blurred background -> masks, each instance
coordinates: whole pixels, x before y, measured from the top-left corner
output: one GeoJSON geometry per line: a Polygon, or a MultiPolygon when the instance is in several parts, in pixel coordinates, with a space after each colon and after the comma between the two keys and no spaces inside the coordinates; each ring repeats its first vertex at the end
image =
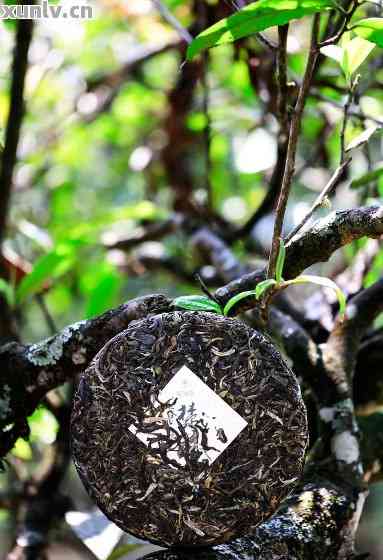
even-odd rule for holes
{"type": "MultiPolygon", "coordinates": [[[[194,275],[197,271],[210,287],[224,284],[211,263],[206,263],[188,242],[193,227],[202,219],[216,227],[246,225],[267,194],[278,156],[273,53],[254,38],[213,49],[201,61],[185,64],[185,44],[152,0],[98,0],[92,20],[43,20],[35,24],[26,83],[27,110],[23,123],[4,258],[21,293],[22,305],[17,314],[19,331],[24,342],[35,342],[78,320],[90,318],[133,297],[158,292],[173,296],[200,292],[194,275]]],[[[337,165],[346,84],[335,61],[327,60],[307,106],[297,164],[297,172],[287,215],[287,229],[298,223],[337,165]]],[[[58,492],[69,501],[51,513],[59,519],[46,555],[49,560],[99,558],[138,558],[152,548],[120,533],[95,511],[70,462],[58,492]]],[[[52,404],[55,399],[69,399],[72,387],[63,386],[30,418],[31,436],[29,442],[19,439],[0,478],[0,556],[5,558],[15,538],[17,523],[23,508],[19,499],[31,477],[42,477],[58,435],[59,424],[52,404]]],[[[348,208],[383,197],[383,175],[350,190],[350,178],[359,178],[383,161],[379,134],[362,149],[358,150],[332,201],[332,209],[348,208]]],[[[361,71],[357,115],[350,119],[346,134],[349,140],[361,132],[366,121],[383,122],[382,56],[373,52],[361,71]]],[[[162,4],[193,34],[235,10],[231,1],[163,0],[162,4]]],[[[243,238],[230,242],[235,254],[251,267],[266,260],[274,224],[271,207],[265,207],[243,238]]],[[[371,551],[373,559],[383,559],[383,484],[373,484],[359,532],[360,549],[371,551]]],[[[371,253],[363,284],[370,285],[382,270],[383,252],[378,243],[361,241],[341,250],[328,263],[316,267],[316,272],[336,277],[363,251],[371,253]]],[[[15,39],[15,22],[3,20],[0,24],[0,140],[3,136],[9,105],[12,51],[15,39]]],[[[301,77],[308,45],[308,23],[305,19],[291,26],[288,49],[292,93],[301,77]]],[[[300,304],[315,317],[310,291],[300,304]]],[[[270,41],[276,40],[273,30],[266,34],[270,41]]],[[[329,208],[322,208],[317,215],[328,215],[329,208]]]]}

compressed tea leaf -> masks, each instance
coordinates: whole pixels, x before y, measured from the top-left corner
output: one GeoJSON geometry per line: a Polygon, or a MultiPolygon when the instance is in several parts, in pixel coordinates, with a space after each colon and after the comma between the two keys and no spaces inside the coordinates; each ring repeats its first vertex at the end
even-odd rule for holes
{"type": "MultiPolygon", "coordinates": [[[[160,392],[157,397],[158,406],[153,406],[148,407],[141,422],[133,423],[128,429],[153,451],[160,454],[162,441],[166,440],[167,445],[166,454],[170,464],[189,465],[194,461],[212,464],[226,448],[246,426],[247,422],[187,367],[183,366],[172,378],[160,392]]],[[[146,495],[157,485],[153,485],[147,491],[146,495]]]]}
{"type": "Polygon", "coordinates": [[[218,544],[246,534],[272,514],[281,502],[293,489],[301,474],[307,441],[306,414],[297,380],[270,341],[240,321],[209,313],[176,311],[152,316],[133,323],[124,331],[107,343],[84,374],[75,398],[72,416],[72,446],[76,467],[88,491],[106,515],[127,532],[163,546],[185,546],[218,544]]]}

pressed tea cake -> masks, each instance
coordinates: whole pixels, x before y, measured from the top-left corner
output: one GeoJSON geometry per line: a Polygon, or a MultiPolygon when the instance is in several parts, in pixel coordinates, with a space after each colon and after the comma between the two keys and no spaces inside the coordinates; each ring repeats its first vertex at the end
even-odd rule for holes
{"type": "Polygon", "coordinates": [[[297,380],[269,340],[240,321],[202,312],[175,312],[150,316],[135,322],[105,345],[82,377],[75,398],[72,417],[72,444],[76,467],[90,494],[108,517],[127,532],[164,546],[185,546],[218,544],[247,533],[272,514],[283,499],[291,492],[301,473],[307,441],[306,414],[297,380]]]}

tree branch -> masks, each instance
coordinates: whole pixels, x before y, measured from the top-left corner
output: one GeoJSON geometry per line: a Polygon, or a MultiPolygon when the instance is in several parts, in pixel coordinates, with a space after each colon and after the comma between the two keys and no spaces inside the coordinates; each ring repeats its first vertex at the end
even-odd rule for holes
{"type": "Polygon", "coordinates": [[[294,174],[296,154],[301,122],[307,97],[311,84],[312,77],[315,67],[319,52],[317,44],[319,28],[320,16],[316,14],[313,21],[310,50],[302,83],[300,88],[291,123],[285,166],[277,207],[272,243],[267,274],[268,278],[274,278],[275,273],[275,269],[281,238],[285,212],[294,174]]]}
{"type": "Polygon", "coordinates": [[[71,506],[71,500],[60,491],[60,486],[69,466],[71,457],[70,448],[70,420],[71,406],[65,402],[54,408],[54,414],[59,424],[59,429],[55,440],[48,452],[51,457],[48,468],[38,476],[32,477],[24,483],[22,494],[19,499],[18,510],[21,518],[19,524],[15,545],[7,556],[5,560],[41,560],[45,558],[44,549],[48,543],[49,533],[54,524],[62,520],[65,513],[71,506]]]}
{"type": "Polygon", "coordinates": [[[313,215],[317,209],[321,206],[326,198],[336,187],[343,174],[344,170],[352,160],[349,157],[347,160],[340,164],[333,174],[328,182],[323,189],[314,202],[311,207],[302,219],[284,239],[285,245],[297,234],[313,215]]]}
{"type": "MultiPolygon", "coordinates": [[[[383,233],[383,206],[371,206],[336,212],[332,213],[324,219],[316,220],[309,230],[295,236],[286,247],[286,259],[283,274],[285,279],[294,278],[310,266],[319,262],[325,262],[338,249],[354,240],[364,237],[379,238],[383,233]]],[[[265,279],[267,270],[259,269],[234,280],[216,291],[215,295],[223,306],[233,296],[243,291],[254,289],[257,283],[265,279]]],[[[256,301],[244,300],[244,306],[238,306],[238,310],[244,310],[255,306],[256,301]]]]}
{"type": "Polygon", "coordinates": [[[287,278],[293,278],[315,263],[327,261],[332,254],[341,247],[363,237],[378,238],[383,234],[383,206],[359,207],[354,209],[332,212],[326,217],[315,222],[310,229],[295,236],[287,246],[287,256],[284,272],[287,278]]]}
{"type": "Polygon", "coordinates": [[[215,234],[207,228],[200,228],[191,239],[191,244],[204,258],[204,260],[212,264],[224,282],[235,279],[249,271],[249,267],[240,263],[226,243],[215,234]]]}
{"type": "Polygon", "coordinates": [[[17,23],[16,42],[13,56],[11,90],[10,93],[10,106],[5,135],[5,144],[1,160],[0,179],[0,246],[1,246],[5,236],[14,169],[17,157],[17,151],[22,121],[24,114],[24,88],[27,69],[29,47],[32,39],[33,24],[33,20],[19,20],[17,23]]]}
{"type": "Polygon", "coordinates": [[[189,32],[180,22],[170,11],[164,3],[160,0],[152,0],[152,2],[155,6],[163,18],[172,28],[176,30],[180,37],[188,44],[192,42],[193,38],[189,32]]]}
{"type": "Polygon", "coordinates": [[[141,227],[134,231],[132,235],[119,239],[113,233],[111,237],[108,233],[107,238],[105,245],[108,250],[117,249],[127,251],[147,241],[156,241],[161,239],[166,236],[175,232],[182,226],[184,219],[182,215],[175,213],[169,219],[159,222],[151,223],[145,227],[141,227]]]}
{"type": "Polygon", "coordinates": [[[368,288],[362,291],[355,296],[348,302],[346,310],[346,318],[343,320],[338,319],[326,345],[325,359],[327,357],[327,369],[335,370],[344,372],[345,379],[339,380],[339,373],[337,376],[339,382],[346,381],[351,384],[354,373],[357,355],[362,337],[378,315],[383,312],[383,277],[368,288]]]}
{"type": "Polygon", "coordinates": [[[365,493],[363,486],[363,465],[359,430],[355,415],[354,404],[352,397],[352,383],[359,349],[362,336],[377,316],[383,309],[383,278],[370,287],[361,292],[348,302],[345,320],[338,319],[326,343],[321,348],[321,358],[318,363],[323,372],[312,380],[312,384],[319,409],[321,438],[317,442],[311,456],[310,467],[313,471],[325,473],[332,472],[354,489],[363,504],[365,493]]]}
{"type": "Polygon", "coordinates": [[[354,494],[350,490],[346,491],[326,480],[318,480],[318,482],[303,484],[292,497],[286,500],[278,512],[255,529],[253,535],[236,539],[230,543],[196,551],[190,550],[181,551],[173,550],[161,551],[145,556],[145,560],[241,560],[245,558],[275,560],[309,560],[323,558],[330,560],[351,560],[355,557],[353,551],[353,540],[349,538],[350,523],[354,522],[355,508],[360,515],[360,508],[354,494]]]}
{"type": "Polygon", "coordinates": [[[77,323],[66,328],[58,334],[40,343],[31,345],[23,345],[16,343],[9,343],[0,348],[0,457],[4,456],[13,446],[18,436],[28,436],[26,419],[35,409],[41,400],[48,391],[62,384],[84,369],[107,341],[127,327],[130,322],[144,317],[152,313],[171,311],[171,301],[159,294],[135,299],[94,319],[77,323]]]}
{"type": "MultiPolygon", "coordinates": [[[[27,67],[29,46],[32,38],[33,20],[19,20],[17,24],[16,41],[14,49],[12,68],[12,75],[10,95],[10,105],[5,134],[5,143],[1,158],[0,173],[0,256],[2,253],[1,249],[6,233],[14,170],[17,159],[17,150],[24,111],[24,86],[27,67]]],[[[4,342],[13,339],[17,339],[17,331],[12,312],[3,294],[0,294],[0,341],[4,342]]],[[[0,262],[0,277],[7,278],[7,272],[4,262],[0,262]]]]}

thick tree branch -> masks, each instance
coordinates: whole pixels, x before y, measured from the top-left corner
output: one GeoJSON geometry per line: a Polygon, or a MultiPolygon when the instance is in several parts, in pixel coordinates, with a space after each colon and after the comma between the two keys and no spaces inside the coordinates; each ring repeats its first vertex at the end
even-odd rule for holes
{"type": "MultiPolygon", "coordinates": [[[[283,274],[285,279],[293,278],[315,263],[327,261],[334,252],[338,249],[354,240],[364,237],[379,238],[383,233],[383,206],[371,206],[336,212],[332,213],[324,219],[317,220],[310,229],[294,237],[287,246],[285,264],[283,274]]],[[[216,290],[215,296],[223,305],[234,295],[243,291],[254,289],[256,284],[266,278],[266,271],[261,269],[245,275],[216,290]]],[[[243,310],[254,306],[254,302],[243,300],[247,304],[237,309],[243,310]]]]}
{"type": "Polygon", "coordinates": [[[6,344],[0,350],[0,457],[5,455],[13,446],[18,436],[28,436],[26,419],[35,409],[45,394],[50,390],[62,384],[84,369],[107,341],[127,327],[130,322],[154,313],[169,311],[172,303],[165,296],[154,295],[135,299],[94,319],[77,323],[66,328],[57,335],[37,344],[28,346],[15,343],[6,344]]]}
{"type": "Polygon", "coordinates": [[[48,452],[51,459],[47,468],[38,476],[32,477],[25,482],[18,509],[21,517],[17,532],[16,543],[7,556],[5,560],[43,560],[45,556],[45,548],[48,543],[50,529],[63,518],[65,513],[71,507],[71,500],[60,491],[60,486],[69,465],[71,456],[70,451],[70,415],[71,409],[70,404],[63,403],[53,409],[54,414],[59,424],[59,429],[55,440],[48,452]]]}
{"type": "Polygon", "coordinates": [[[309,560],[323,558],[330,560],[351,560],[356,557],[353,550],[352,525],[355,521],[355,514],[360,514],[359,506],[352,491],[345,491],[324,479],[302,485],[294,495],[286,501],[277,513],[269,520],[257,527],[252,535],[234,540],[230,543],[196,551],[189,550],[181,551],[173,550],[157,552],[146,556],[145,560],[243,560],[247,558],[257,560],[309,560]]]}
{"type": "Polygon", "coordinates": [[[130,236],[118,239],[113,233],[105,242],[106,249],[118,249],[127,251],[147,241],[156,241],[162,239],[162,238],[175,232],[182,226],[184,219],[182,215],[175,213],[169,219],[159,222],[155,222],[150,224],[145,227],[141,227],[134,231],[130,236]]]}
{"type": "Polygon", "coordinates": [[[12,76],[10,96],[10,106],[5,135],[5,144],[1,160],[0,179],[0,247],[4,240],[11,194],[14,168],[16,163],[18,145],[22,121],[24,114],[24,87],[28,61],[28,52],[32,37],[33,25],[33,20],[19,20],[17,23],[16,42],[14,52],[12,68],[12,76]]]}
{"type": "Polygon", "coordinates": [[[317,443],[312,454],[311,468],[319,472],[331,472],[338,475],[341,480],[348,483],[357,492],[360,499],[364,501],[365,493],[363,489],[363,459],[360,444],[360,434],[354,411],[354,402],[352,398],[352,384],[358,352],[362,336],[375,319],[383,310],[383,278],[367,289],[362,291],[348,302],[345,320],[338,319],[332,332],[326,344],[322,345],[320,362],[323,373],[319,378],[314,380],[314,390],[319,409],[319,417],[321,421],[321,438],[317,443]]]}
{"type": "Polygon", "coordinates": [[[168,141],[161,154],[162,160],[172,189],[174,193],[174,207],[176,211],[185,212],[192,215],[196,213],[195,205],[191,199],[194,186],[194,179],[191,164],[191,152],[195,150],[196,135],[188,128],[186,120],[194,99],[196,86],[203,70],[202,61],[193,61],[182,66],[175,85],[168,95],[169,111],[164,123],[164,129],[167,135],[168,141]]]}
{"type": "Polygon", "coordinates": [[[191,240],[191,244],[204,258],[204,260],[212,264],[224,282],[227,282],[240,276],[248,272],[249,267],[240,263],[238,259],[234,255],[232,251],[221,238],[207,228],[202,228],[194,234],[191,240]]]}
{"type": "MultiPolygon", "coordinates": [[[[32,38],[33,20],[19,20],[17,24],[16,41],[14,49],[12,68],[12,75],[10,95],[10,105],[5,134],[5,143],[1,158],[0,173],[0,252],[6,233],[14,170],[17,159],[17,150],[24,111],[24,86],[27,69],[29,47],[32,38]]],[[[17,339],[17,332],[12,312],[4,296],[0,293],[0,341],[4,342],[11,339],[17,339]]],[[[7,277],[7,271],[4,262],[0,262],[0,277],[7,277]]]]}
{"type": "Polygon", "coordinates": [[[382,246],[382,240],[376,239],[369,239],[365,246],[360,249],[353,259],[352,263],[335,277],[335,281],[340,287],[346,295],[353,295],[361,290],[365,276],[369,272],[376,256],[382,246]]]}
{"type": "Polygon", "coordinates": [[[362,291],[351,299],[347,305],[346,318],[343,320],[338,319],[326,345],[326,349],[325,358],[327,358],[327,369],[331,369],[331,371],[344,372],[345,378],[339,381],[351,383],[354,373],[357,356],[362,336],[371,325],[376,317],[383,312],[383,277],[381,279],[368,288],[362,291]]]}

